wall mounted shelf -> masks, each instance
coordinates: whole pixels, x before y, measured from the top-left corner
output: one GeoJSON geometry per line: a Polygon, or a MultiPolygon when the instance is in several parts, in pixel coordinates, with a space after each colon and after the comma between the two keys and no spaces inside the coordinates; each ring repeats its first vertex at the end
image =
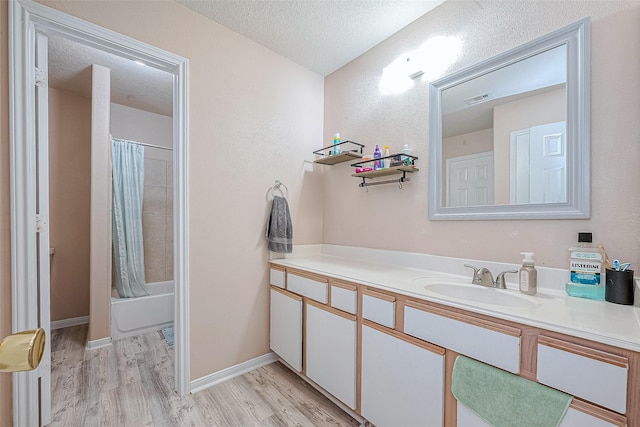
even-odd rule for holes
{"type": "Polygon", "coordinates": [[[328,165],[332,165],[356,159],[361,159],[364,145],[348,140],[337,144],[322,148],[313,152],[313,153],[322,157],[314,161],[314,163],[328,165]],[[336,147],[340,147],[341,153],[336,155],[332,154],[336,147]]]}
{"type": "MultiPolygon", "coordinates": [[[[382,157],[378,160],[391,159],[392,164],[401,162],[401,159],[406,159],[402,162],[411,164],[402,164],[386,168],[363,172],[353,173],[352,176],[357,178],[361,178],[362,182],[358,185],[365,188],[376,185],[391,183],[397,183],[401,189],[402,187],[402,183],[410,181],[410,178],[405,175],[408,173],[412,173],[420,170],[413,164],[418,157],[405,154],[394,154],[394,155],[382,157]],[[392,175],[402,175],[398,179],[388,180],[376,182],[368,183],[367,179],[377,178],[392,175]]],[[[371,159],[366,161],[351,164],[351,166],[358,167],[366,166],[372,163],[371,159]]]]}

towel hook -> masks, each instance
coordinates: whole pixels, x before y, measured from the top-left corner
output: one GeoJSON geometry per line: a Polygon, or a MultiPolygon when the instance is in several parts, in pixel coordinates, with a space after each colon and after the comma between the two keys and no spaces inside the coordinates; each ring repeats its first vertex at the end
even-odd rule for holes
{"type": "Polygon", "coordinates": [[[280,180],[276,180],[274,185],[272,186],[271,191],[271,196],[273,197],[275,196],[274,191],[279,190],[282,195],[286,198],[288,198],[288,189],[285,184],[283,184],[280,180]],[[281,186],[282,187],[287,191],[285,192],[282,191],[281,186]]]}

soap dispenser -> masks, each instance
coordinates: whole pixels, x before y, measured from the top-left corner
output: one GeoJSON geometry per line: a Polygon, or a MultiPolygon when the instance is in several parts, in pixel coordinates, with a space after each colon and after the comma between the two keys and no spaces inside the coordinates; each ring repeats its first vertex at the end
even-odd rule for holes
{"type": "Polygon", "coordinates": [[[533,259],[534,253],[530,252],[523,252],[520,254],[524,256],[524,258],[522,262],[522,266],[519,271],[519,288],[522,293],[529,295],[535,295],[537,291],[537,272],[534,266],[534,261],[533,259]]]}

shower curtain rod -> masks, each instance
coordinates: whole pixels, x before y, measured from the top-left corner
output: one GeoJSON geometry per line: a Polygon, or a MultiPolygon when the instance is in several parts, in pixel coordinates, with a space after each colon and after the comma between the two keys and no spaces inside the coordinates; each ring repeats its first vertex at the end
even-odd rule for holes
{"type": "Polygon", "coordinates": [[[173,151],[173,148],[171,147],[167,147],[151,144],[140,142],[132,141],[128,141],[135,144],[144,146],[152,148],[156,148],[161,149],[173,151]]]}
{"type": "Polygon", "coordinates": [[[110,134],[111,138],[120,140],[135,144],[152,148],[156,148],[161,149],[173,151],[173,147],[168,147],[162,146],[146,143],[119,138],[110,134]]]}

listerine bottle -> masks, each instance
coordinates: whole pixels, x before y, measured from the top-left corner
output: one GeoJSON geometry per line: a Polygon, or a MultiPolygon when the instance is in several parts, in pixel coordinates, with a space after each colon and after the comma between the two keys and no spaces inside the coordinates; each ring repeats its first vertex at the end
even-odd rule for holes
{"type": "Polygon", "coordinates": [[[592,233],[578,233],[578,245],[573,247],[569,248],[570,256],[570,279],[566,286],[566,292],[571,296],[599,300],[604,300],[605,294],[603,265],[604,257],[602,250],[592,244],[592,233]]]}

